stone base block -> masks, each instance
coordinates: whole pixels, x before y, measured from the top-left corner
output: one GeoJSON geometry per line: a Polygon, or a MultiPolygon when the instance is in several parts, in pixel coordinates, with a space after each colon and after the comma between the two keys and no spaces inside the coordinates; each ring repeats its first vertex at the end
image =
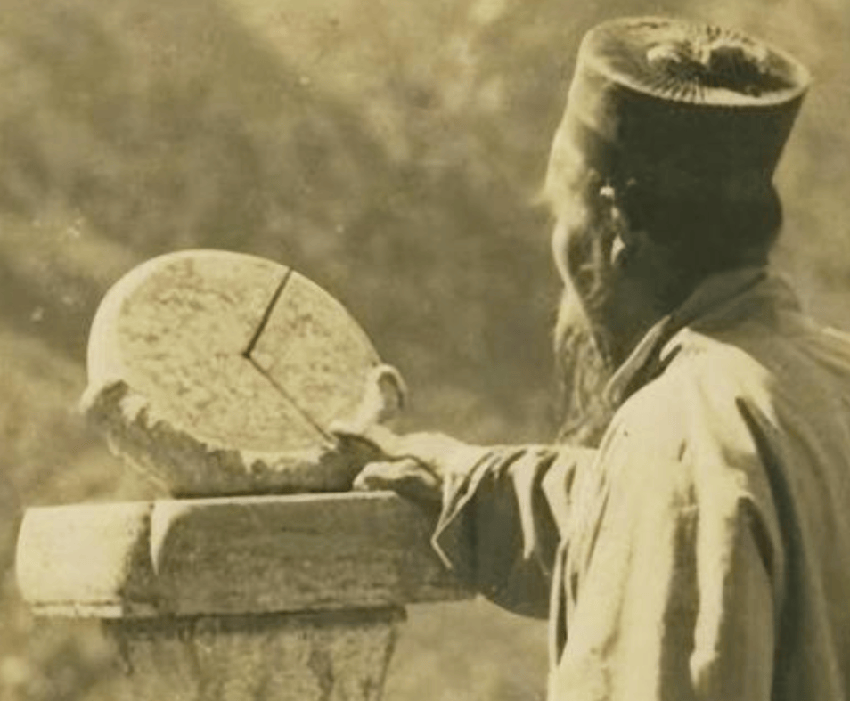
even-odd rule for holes
{"type": "Polygon", "coordinates": [[[115,643],[124,671],[120,701],[324,701],[379,701],[399,622],[403,621],[404,611],[400,607],[314,613],[235,616],[201,616],[106,620],[103,624],[107,636],[115,643]]]}

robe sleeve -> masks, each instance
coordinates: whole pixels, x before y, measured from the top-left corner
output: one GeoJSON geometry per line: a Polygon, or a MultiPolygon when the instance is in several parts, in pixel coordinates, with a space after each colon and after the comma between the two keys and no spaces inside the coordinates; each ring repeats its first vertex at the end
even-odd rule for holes
{"type": "Polygon", "coordinates": [[[580,465],[589,462],[596,452],[584,449],[555,446],[512,446],[465,450],[449,463],[445,476],[443,505],[432,542],[445,564],[492,602],[514,613],[542,618],[548,615],[553,561],[563,533],[568,512],[570,491],[580,465]]]}
{"type": "Polygon", "coordinates": [[[747,475],[760,475],[761,465],[699,464],[701,459],[677,461],[652,455],[627,441],[624,448],[601,456],[596,499],[597,513],[584,530],[587,539],[572,553],[566,578],[572,578],[574,603],[569,615],[569,638],[550,679],[550,699],[566,701],[769,701],[771,697],[774,645],[778,606],[776,565],[780,560],[770,505],[748,488],[747,475]]]}

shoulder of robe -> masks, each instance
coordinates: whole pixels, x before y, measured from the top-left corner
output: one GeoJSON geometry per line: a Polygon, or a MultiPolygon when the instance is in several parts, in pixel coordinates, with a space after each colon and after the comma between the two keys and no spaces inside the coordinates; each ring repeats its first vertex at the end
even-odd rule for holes
{"type": "Polygon", "coordinates": [[[644,441],[672,456],[681,456],[690,434],[714,428],[722,432],[722,426],[715,426],[717,416],[740,421],[739,408],[742,404],[767,405],[771,400],[771,373],[757,358],[739,345],[684,329],[666,348],[663,372],[632,395],[618,411],[612,424],[612,429],[644,441]]]}
{"type": "Polygon", "coordinates": [[[735,346],[686,331],[679,339],[674,355],[661,374],[630,397],[617,412],[602,445],[602,452],[607,462],[635,464],[649,462],[687,469],[697,469],[709,462],[718,467],[735,467],[726,463],[724,456],[736,454],[744,458],[755,458],[756,449],[751,426],[745,415],[748,411],[771,412],[770,374],[752,357],[735,346]]]}
{"type": "Polygon", "coordinates": [[[767,422],[773,421],[775,398],[771,385],[771,374],[754,357],[734,345],[688,332],[679,345],[680,350],[661,375],[633,395],[617,414],[606,439],[606,469],[630,474],[617,477],[620,484],[630,484],[637,493],[659,490],[678,502],[682,499],[711,503],[714,510],[736,512],[743,502],[770,503],[770,489],[759,448],[761,429],[750,420],[757,415],[767,422]]]}

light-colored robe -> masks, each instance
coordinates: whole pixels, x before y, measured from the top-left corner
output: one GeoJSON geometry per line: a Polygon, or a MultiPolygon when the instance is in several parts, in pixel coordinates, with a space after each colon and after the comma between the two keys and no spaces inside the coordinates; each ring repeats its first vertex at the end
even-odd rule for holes
{"type": "Polygon", "coordinates": [[[459,574],[475,583],[483,595],[513,612],[550,617],[550,701],[848,701],[850,688],[850,337],[819,327],[802,313],[790,288],[762,270],[746,269],[708,279],[680,309],[654,326],[612,380],[610,391],[619,408],[598,452],[555,446],[500,447],[461,452],[446,482],[443,511],[434,538],[435,547],[459,574]],[[465,539],[474,544],[471,558],[458,545],[465,539]]]}

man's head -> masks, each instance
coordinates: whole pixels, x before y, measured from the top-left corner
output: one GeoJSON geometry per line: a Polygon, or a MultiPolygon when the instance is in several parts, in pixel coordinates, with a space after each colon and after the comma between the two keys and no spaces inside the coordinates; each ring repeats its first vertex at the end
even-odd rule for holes
{"type": "MultiPolygon", "coordinates": [[[[804,67],[788,55],[747,36],[705,25],[666,19],[624,19],[604,23],[588,33],[580,48],[567,108],[553,144],[544,192],[557,221],[553,238],[553,256],[565,285],[566,305],[559,320],[556,342],[560,354],[579,337],[592,339],[599,384],[626,357],[650,323],[679,304],[705,276],[742,266],[765,263],[781,224],[780,202],[771,179],[810,79],[804,67]]],[[[588,384],[568,377],[567,385],[588,384]]],[[[592,349],[584,348],[578,355],[587,357],[592,349]]]]}

